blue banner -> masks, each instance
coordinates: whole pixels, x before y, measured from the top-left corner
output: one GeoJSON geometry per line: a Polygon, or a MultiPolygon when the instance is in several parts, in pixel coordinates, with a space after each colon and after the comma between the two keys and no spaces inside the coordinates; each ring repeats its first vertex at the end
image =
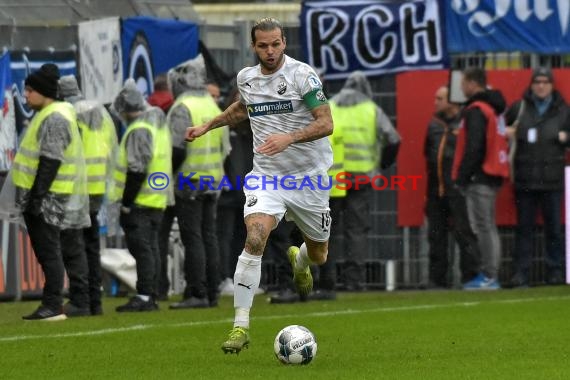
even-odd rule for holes
{"type": "Polygon", "coordinates": [[[322,73],[325,78],[330,79],[346,78],[353,71],[360,70],[369,75],[376,75],[410,70],[427,69],[440,69],[448,66],[448,59],[443,29],[443,10],[437,0],[413,0],[402,2],[396,2],[389,0],[327,0],[325,1],[303,1],[301,13],[301,40],[307,63],[322,73]]]}
{"type": "Polygon", "coordinates": [[[134,78],[143,94],[148,95],[153,92],[153,80],[156,75],[167,72],[171,68],[187,60],[195,57],[198,53],[199,30],[197,25],[189,22],[172,20],[159,19],[148,17],[135,17],[122,20],[121,38],[123,63],[123,74],[125,79],[130,77],[134,78]]]}
{"type": "Polygon", "coordinates": [[[5,90],[11,88],[12,81],[11,77],[10,66],[10,57],[9,53],[5,52],[0,58],[0,88],[1,92],[0,97],[0,108],[4,107],[4,94],[5,90]]]}
{"type": "Polygon", "coordinates": [[[502,51],[500,52],[517,51],[548,54],[566,53],[570,52],[570,0],[542,0],[526,1],[504,0],[452,0],[443,2],[446,6],[446,21],[448,45],[449,52],[475,52],[480,51],[491,52],[502,51]]]}

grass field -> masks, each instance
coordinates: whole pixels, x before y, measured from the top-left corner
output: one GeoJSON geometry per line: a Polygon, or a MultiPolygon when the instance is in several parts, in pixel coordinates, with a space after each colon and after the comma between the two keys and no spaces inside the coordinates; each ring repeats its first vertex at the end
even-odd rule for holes
{"type": "Polygon", "coordinates": [[[251,346],[239,355],[224,355],[219,347],[231,326],[233,314],[232,298],[223,298],[219,308],[201,310],[169,310],[163,301],[160,312],[136,314],[118,314],[113,309],[126,299],[104,299],[105,315],[51,323],[22,321],[20,317],[36,308],[38,302],[0,303],[0,379],[326,379],[570,379],[570,287],[544,287],[519,290],[506,290],[494,292],[463,292],[459,291],[340,293],[338,301],[285,305],[269,305],[263,295],[256,298],[252,315],[251,346]],[[303,324],[314,332],[318,342],[318,352],[314,361],[307,366],[284,366],[273,355],[273,340],[279,329],[290,324],[303,324]]]}

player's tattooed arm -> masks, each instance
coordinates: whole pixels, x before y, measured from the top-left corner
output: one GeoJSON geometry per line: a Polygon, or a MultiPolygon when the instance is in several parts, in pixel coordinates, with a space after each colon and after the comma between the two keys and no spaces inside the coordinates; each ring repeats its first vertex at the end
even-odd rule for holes
{"type": "Polygon", "coordinates": [[[271,156],[284,151],[290,144],[307,142],[322,138],[332,134],[333,130],[333,124],[329,104],[324,104],[313,109],[311,112],[315,120],[303,129],[293,132],[285,134],[275,134],[270,136],[257,148],[257,152],[263,154],[271,156]]]}
{"type": "Polygon", "coordinates": [[[186,141],[190,142],[211,130],[223,126],[236,124],[248,118],[247,109],[245,105],[238,101],[232,104],[222,113],[208,122],[199,126],[187,128],[185,138],[186,141]]]}
{"type": "Polygon", "coordinates": [[[324,104],[313,109],[311,112],[315,120],[306,127],[304,128],[290,133],[294,143],[299,143],[308,142],[331,135],[333,132],[333,123],[330,108],[328,104],[324,104]]]}
{"type": "Polygon", "coordinates": [[[248,118],[248,115],[246,105],[238,101],[236,101],[229,106],[225,111],[213,119],[209,123],[205,124],[208,125],[208,130],[214,129],[222,126],[229,125],[233,125],[238,123],[248,118]]]}

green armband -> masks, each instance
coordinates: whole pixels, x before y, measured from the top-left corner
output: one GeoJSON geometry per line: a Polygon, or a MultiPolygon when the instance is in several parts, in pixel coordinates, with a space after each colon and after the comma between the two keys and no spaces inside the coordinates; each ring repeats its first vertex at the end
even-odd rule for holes
{"type": "Polygon", "coordinates": [[[321,105],[328,104],[328,100],[325,95],[322,89],[314,89],[303,96],[303,100],[305,104],[309,109],[313,109],[321,105]]]}

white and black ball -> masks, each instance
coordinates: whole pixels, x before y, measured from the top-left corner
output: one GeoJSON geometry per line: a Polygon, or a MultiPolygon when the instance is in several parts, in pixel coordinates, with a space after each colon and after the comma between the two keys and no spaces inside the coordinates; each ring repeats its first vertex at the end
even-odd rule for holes
{"type": "Polygon", "coordinates": [[[313,333],[305,327],[297,325],[290,325],[281,330],[277,335],[274,342],[274,351],[278,360],[285,364],[307,364],[311,362],[316,355],[317,349],[317,342],[313,333]]]}

